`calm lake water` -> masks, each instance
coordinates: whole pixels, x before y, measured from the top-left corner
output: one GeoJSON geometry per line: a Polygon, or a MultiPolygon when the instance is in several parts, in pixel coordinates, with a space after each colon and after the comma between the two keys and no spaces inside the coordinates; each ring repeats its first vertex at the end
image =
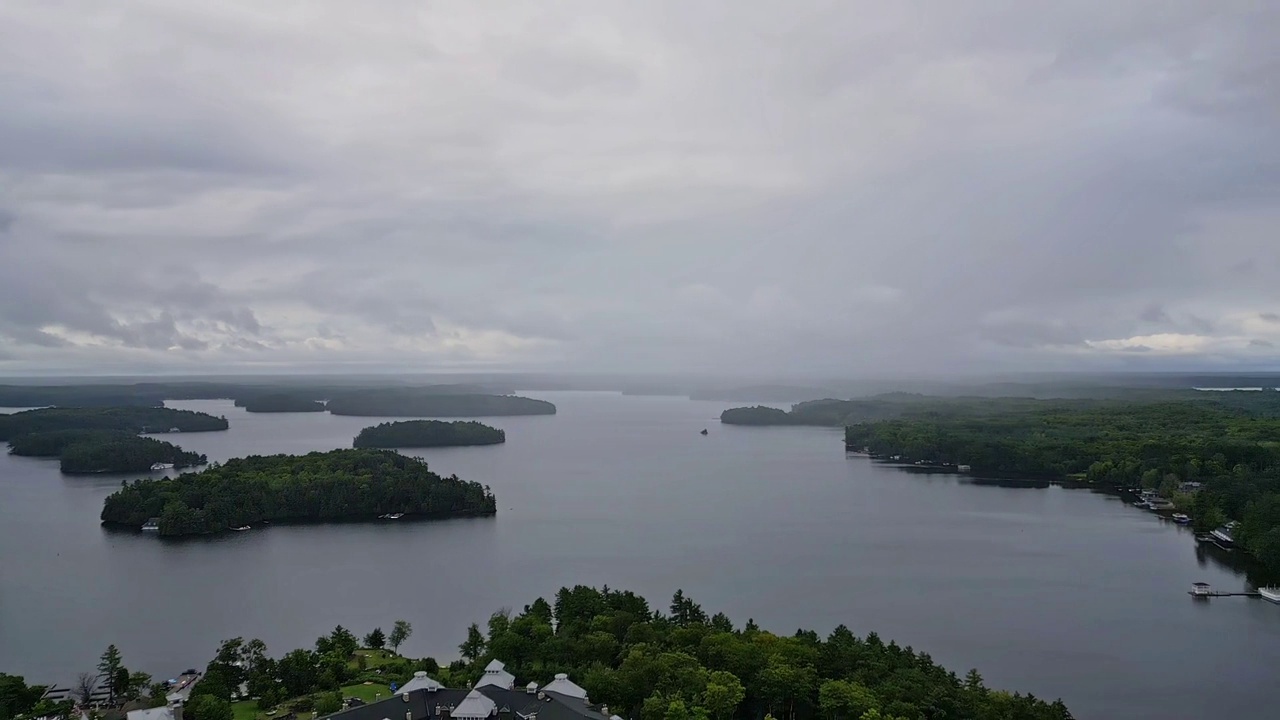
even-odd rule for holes
{"type": "MultiPolygon", "coordinates": [[[[1185,591],[1200,579],[1223,589],[1245,589],[1245,578],[1198,552],[1190,532],[1101,494],[1081,490],[1008,488],[978,484],[950,475],[917,475],[845,454],[838,431],[808,428],[749,428],[718,425],[722,403],[596,393],[535,393],[558,404],[559,415],[486,420],[506,430],[509,442],[501,446],[420,450],[436,471],[488,483],[499,498],[497,518],[431,523],[395,522],[259,529],[210,540],[172,541],[103,529],[97,522],[103,498],[119,486],[122,477],[63,477],[53,461],[0,455],[0,671],[24,674],[32,681],[68,683],[114,641],[129,665],[164,677],[208,661],[220,640],[231,636],[262,637],[276,654],[310,642],[339,623],[361,633],[403,617],[416,629],[404,652],[452,659],[469,623],[578,583],[634,589],[661,607],[679,587],[710,611],[725,610],[740,626],[749,616],[776,633],[811,627],[824,634],[840,623],[920,648],[959,673],[977,666],[991,685],[1063,698],[1079,718],[1272,717],[1280,705],[1280,607],[1245,597],[1193,602],[1185,591]]],[[[248,454],[295,453],[349,446],[358,429],[382,420],[319,414],[248,414],[224,401],[172,402],[172,406],[226,415],[229,432],[179,435],[178,442],[217,461],[248,454]]]]}

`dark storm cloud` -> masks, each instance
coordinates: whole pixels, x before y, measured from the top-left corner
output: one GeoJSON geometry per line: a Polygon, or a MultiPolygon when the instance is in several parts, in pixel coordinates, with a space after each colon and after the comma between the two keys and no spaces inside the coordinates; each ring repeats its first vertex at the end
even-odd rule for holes
{"type": "Polygon", "coordinates": [[[0,12],[0,329],[12,369],[46,364],[150,368],[197,363],[381,362],[419,367],[430,362],[590,369],[887,372],[1260,361],[1280,338],[1280,258],[1273,238],[1280,210],[1280,53],[1272,38],[1280,6],[1243,0],[1079,0],[1049,5],[1002,2],[737,4],[581,2],[556,5],[311,3],[301,10],[239,0],[208,4],[161,0],[124,11],[93,2],[13,0],[0,12]]]}

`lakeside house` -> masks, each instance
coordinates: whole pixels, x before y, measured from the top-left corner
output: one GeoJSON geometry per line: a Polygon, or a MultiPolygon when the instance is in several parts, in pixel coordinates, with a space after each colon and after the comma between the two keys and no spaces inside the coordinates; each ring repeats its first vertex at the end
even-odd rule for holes
{"type": "Polygon", "coordinates": [[[132,710],[126,714],[127,720],[182,720],[182,707],[179,705],[168,705],[159,707],[147,709],[132,710]]]}
{"type": "Polygon", "coordinates": [[[586,691],[561,673],[543,688],[532,682],[520,689],[515,689],[515,678],[500,661],[494,660],[486,668],[484,674],[474,687],[469,689],[446,688],[423,672],[415,673],[414,678],[389,699],[349,708],[329,716],[333,720],[383,720],[390,718],[409,720],[622,720],[609,714],[608,706],[590,704],[586,691]]]}

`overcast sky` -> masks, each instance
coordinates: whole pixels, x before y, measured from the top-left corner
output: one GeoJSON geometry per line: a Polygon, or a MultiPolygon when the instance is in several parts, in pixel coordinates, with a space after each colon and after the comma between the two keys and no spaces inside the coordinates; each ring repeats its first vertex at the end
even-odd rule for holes
{"type": "Polygon", "coordinates": [[[882,1],[572,2],[201,0],[5,0],[0,3],[0,372],[281,369],[295,366],[862,374],[1031,369],[1278,367],[1280,332],[1280,3],[1269,0],[882,1]]]}

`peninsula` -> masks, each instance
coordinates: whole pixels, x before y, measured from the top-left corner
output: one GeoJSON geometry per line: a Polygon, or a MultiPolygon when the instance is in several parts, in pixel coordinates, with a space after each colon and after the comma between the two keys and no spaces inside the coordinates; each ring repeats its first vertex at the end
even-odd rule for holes
{"type": "Polygon", "coordinates": [[[212,534],[263,522],[320,523],[375,519],[385,515],[429,519],[496,515],[496,500],[485,485],[433,474],[422,459],[405,457],[389,450],[347,449],[301,455],[250,456],[215,465],[198,474],[128,483],[105,500],[100,520],[109,525],[140,529],[149,519],[157,518],[159,534],[169,536],[212,534]]]}
{"type": "Polygon", "coordinates": [[[384,423],[361,430],[354,440],[354,448],[414,448],[485,445],[505,443],[505,431],[474,421],[411,420],[384,423]]]}
{"type": "Polygon", "coordinates": [[[53,407],[19,412],[0,416],[0,442],[20,435],[67,430],[101,430],[127,432],[131,434],[148,433],[192,432],[227,430],[229,425],[226,419],[203,413],[159,407],[126,406],[122,407],[53,407]]]}
{"type": "Polygon", "coordinates": [[[118,431],[80,430],[61,430],[21,435],[9,439],[10,454],[37,457],[59,457],[62,473],[146,472],[156,463],[181,468],[203,464],[208,461],[204,455],[186,451],[171,443],[118,431]]]}

